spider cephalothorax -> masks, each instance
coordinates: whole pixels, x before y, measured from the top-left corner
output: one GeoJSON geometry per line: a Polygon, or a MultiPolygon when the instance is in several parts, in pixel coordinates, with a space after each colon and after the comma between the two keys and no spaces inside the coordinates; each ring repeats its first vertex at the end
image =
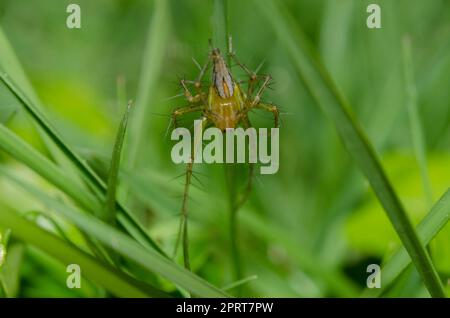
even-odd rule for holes
{"type": "Polygon", "coordinates": [[[271,79],[270,75],[260,76],[251,71],[244,65],[240,63],[234,53],[230,49],[229,56],[249,75],[247,92],[245,93],[234,79],[230,69],[218,48],[213,48],[210,53],[207,61],[201,70],[197,80],[193,81],[181,80],[181,84],[190,106],[179,108],[173,112],[172,117],[175,127],[177,118],[184,114],[194,112],[202,112],[202,118],[204,125],[211,124],[222,130],[229,128],[234,128],[240,125],[247,127],[251,126],[248,117],[248,112],[253,109],[260,109],[268,111],[274,115],[275,127],[278,127],[278,120],[279,114],[276,106],[261,102],[261,95],[268,86],[271,79]],[[212,63],[212,73],[211,82],[208,92],[202,91],[202,87],[201,82],[208,68],[212,63]],[[194,96],[186,85],[193,84],[197,91],[194,96]],[[258,91],[254,93],[255,87],[258,81],[262,81],[258,91]]]}

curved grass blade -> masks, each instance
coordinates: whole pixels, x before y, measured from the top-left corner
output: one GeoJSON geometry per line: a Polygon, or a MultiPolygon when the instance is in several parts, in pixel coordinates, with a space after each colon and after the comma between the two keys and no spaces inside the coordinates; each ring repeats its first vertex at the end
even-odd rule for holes
{"type": "Polygon", "coordinates": [[[118,174],[120,165],[120,161],[124,139],[126,133],[128,120],[131,107],[132,103],[130,101],[120,123],[115,142],[111,159],[111,162],[108,176],[107,187],[105,214],[104,219],[109,223],[113,223],[116,218],[116,191],[118,179],[118,174]]]}
{"type": "Polygon", "coordinates": [[[0,106],[0,124],[6,124],[9,122],[10,122],[17,112],[17,110],[15,107],[5,106],[0,106]]]}
{"type": "Polygon", "coordinates": [[[29,145],[11,131],[4,126],[0,124],[0,149],[6,152],[19,161],[23,163],[40,175],[59,189],[65,193],[84,208],[94,213],[98,213],[102,208],[100,204],[93,195],[82,188],[62,171],[62,170],[47,158],[29,145]]]}
{"type": "Polygon", "coordinates": [[[241,214],[241,220],[246,229],[255,235],[263,237],[269,242],[274,242],[281,245],[305,272],[310,274],[326,283],[326,287],[335,295],[343,297],[355,297],[360,291],[357,285],[339,270],[330,268],[324,265],[322,261],[306,249],[298,247],[300,245],[291,239],[293,238],[286,234],[283,228],[271,224],[256,214],[247,212],[241,214]]]}
{"type": "MultiPolygon", "coordinates": [[[[213,15],[212,19],[213,23],[213,45],[223,50],[227,49],[226,52],[229,52],[229,23],[227,5],[227,0],[214,0],[213,5],[213,15]]],[[[228,64],[231,65],[229,59],[227,60],[228,64]]]]}
{"type": "Polygon", "coordinates": [[[17,297],[19,292],[20,284],[20,269],[23,259],[24,251],[24,247],[22,243],[14,242],[8,245],[8,254],[5,262],[0,268],[0,284],[3,290],[4,295],[9,298],[17,297]]]}
{"type": "Polygon", "coordinates": [[[356,163],[365,175],[377,197],[384,208],[395,230],[412,259],[426,286],[432,297],[445,297],[445,292],[442,284],[427,252],[421,243],[405,211],[378,159],[373,148],[359,124],[350,111],[349,105],[335,85],[320,61],[315,52],[302,33],[294,23],[290,13],[274,1],[254,1],[255,6],[265,15],[277,34],[280,41],[285,47],[291,57],[293,65],[313,98],[333,122],[344,144],[356,163]]]}
{"type": "MultiPolygon", "coordinates": [[[[11,74],[15,74],[16,81],[20,81],[21,86],[27,95],[36,102],[37,98],[25,73],[21,67],[17,57],[11,45],[1,27],[0,28],[0,69],[11,74]]],[[[18,110],[18,105],[8,107],[8,109],[14,109],[18,110]]],[[[4,111],[4,105],[1,105],[2,111],[4,111]]],[[[3,115],[0,115],[4,119],[3,115]]]]}
{"type": "MultiPolygon", "coordinates": [[[[86,208],[96,214],[101,213],[102,208],[97,198],[86,191],[79,188],[77,184],[71,180],[54,164],[2,125],[0,125],[0,147],[18,160],[21,161],[76,200],[86,208]]],[[[22,104],[56,143],[63,146],[63,151],[72,159],[81,165],[86,167],[86,174],[92,173],[92,180],[98,180],[97,186],[101,188],[101,191],[106,191],[106,187],[104,183],[87,164],[66,146],[46,120],[34,106],[8,78],[5,74],[0,73],[0,78],[12,91],[22,104]],[[59,143],[55,141],[59,139],[59,143]]],[[[120,212],[117,216],[118,220],[128,233],[134,237],[142,244],[148,247],[153,248],[165,255],[161,249],[149,236],[139,223],[135,219],[130,212],[126,209],[118,202],[117,204],[120,212]]]]}
{"type": "MultiPolygon", "coordinates": [[[[73,245],[72,241],[71,240],[67,235],[61,225],[53,218],[47,214],[36,210],[32,210],[22,214],[22,216],[26,219],[35,223],[35,225],[38,219],[39,218],[43,218],[52,226],[55,231],[59,236],[61,238],[68,243],[73,245]]],[[[0,170],[1,172],[1,168],[0,166],[0,170]]]]}
{"type": "Polygon", "coordinates": [[[121,297],[167,297],[168,295],[149,285],[146,284],[144,289],[143,284],[109,266],[96,260],[96,259],[54,235],[40,228],[36,225],[24,219],[17,213],[12,211],[6,207],[1,207],[0,220],[0,224],[12,228],[15,236],[23,241],[33,245],[66,264],[76,263],[80,266],[82,273],[85,277],[102,286],[115,295],[121,297]]]}
{"type": "Polygon", "coordinates": [[[127,166],[131,168],[138,166],[140,162],[142,149],[148,149],[148,145],[144,145],[144,137],[148,127],[149,114],[153,96],[155,96],[158,78],[163,69],[163,65],[164,53],[166,48],[169,29],[169,18],[168,1],[164,0],[158,0],[154,2],[154,13],[148,29],[146,44],[142,59],[142,64],[138,90],[136,100],[136,105],[132,120],[132,124],[130,128],[130,145],[129,150],[130,156],[128,157],[127,166]]]}
{"type": "MultiPolygon", "coordinates": [[[[446,226],[450,219],[450,188],[446,192],[433,207],[431,210],[419,224],[417,227],[417,232],[423,244],[425,245],[429,244],[434,237],[446,226]]],[[[394,281],[407,267],[410,264],[411,260],[408,254],[404,248],[400,248],[392,257],[390,257],[382,268],[381,280],[382,280],[381,289],[373,290],[365,289],[363,296],[378,296],[382,294],[384,290],[390,287],[394,281]]]]}
{"type": "MultiPolygon", "coordinates": [[[[360,290],[356,284],[352,281],[343,273],[337,269],[330,268],[303,246],[294,240],[283,228],[276,226],[247,207],[243,209],[240,218],[243,227],[251,234],[261,238],[267,242],[272,242],[284,247],[295,264],[307,273],[322,281],[326,289],[330,291],[335,295],[345,297],[354,297],[358,294],[360,290]]],[[[129,188],[144,202],[150,204],[158,204],[158,212],[164,211],[163,206],[167,207],[166,213],[169,213],[177,208],[172,201],[166,201],[167,197],[161,195],[146,186],[147,182],[144,182],[130,171],[123,171],[123,181],[127,183],[129,188]]],[[[179,193],[182,188],[182,184],[171,183],[167,183],[165,179],[155,175],[150,177],[148,182],[154,184],[165,193],[179,193]]],[[[211,217],[206,206],[204,209],[198,209],[196,213],[201,213],[200,218],[206,221],[211,217]]],[[[226,199],[222,198],[215,198],[215,207],[220,206],[226,206],[226,199]]]]}
{"type": "MultiPolygon", "coordinates": [[[[23,93],[11,80],[7,74],[0,72],[0,79],[18,100],[27,112],[33,119],[43,130],[47,135],[62,151],[73,164],[79,169],[86,180],[98,196],[103,196],[106,191],[106,185],[101,179],[82,158],[75,153],[68,144],[64,142],[62,138],[35,104],[30,100],[23,93]]],[[[132,233],[141,243],[148,247],[153,248],[162,254],[165,255],[161,248],[152,240],[148,234],[129,211],[119,202],[116,203],[121,215],[124,214],[118,219],[122,220],[122,225],[130,234],[132,233]]],[[[101,213],[101,208],[97,210],[97,213],[101,213]]]]}
{"type": "Polygon", "coordinates": [[[252,275],[237,281],[224,286],[221,288],[226,291],[239,287],[252,281],[257,279],[258,278],[257,275],[252,275]]]}
{"type": "Polygon", "coordinates": [[[425,195],[427,209],[431,207],[433,201],[431,184],[429,174],[427,167],[426,146],[424,133],[421,125],[417,97],[417,90],[415,82],[412,55],[411,40],[409,36],[405,36],[402,43],[403,53],[403,67],[405,82],[405,87],[407,98],[406,106],[408,115],[411,137],[415,156],[420,169],[423,190],[425,195]]]}
{"type": "Polygon", "coordinates": [[[74,224],[83,231],[103,244],[112,250],[133,261],[150,271],[158,274],[164,277],[178,286],[182,287],[200,297],[227,297],[226,293],[189,271],[176,264],[153,249],[146,249],[131,238],[113,227],[90,215],[81,212],[76,208],[65,205],[53,199],[32,186],[26,183],[9,173],[5,172],[8,177],[18,185],[53,208],[55,212],[74,224]]]}

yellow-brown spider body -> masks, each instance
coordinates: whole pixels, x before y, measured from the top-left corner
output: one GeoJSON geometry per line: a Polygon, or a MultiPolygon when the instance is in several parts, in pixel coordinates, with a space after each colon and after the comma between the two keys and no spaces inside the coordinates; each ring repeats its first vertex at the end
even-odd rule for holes
{"type": "Polygon", "coordinates": [[[260,109],[273,113],[275,126],[278,127],[278,110],[276,106],[261,102],[261,96],[263,92],[268,86],[271,80],[271,76],[259,76],[240,63],[231,50],[227,54],[249,75],[247,91],[246,93],[242,90],[238,82],[234,80],[229,67],[221,54],[219,49],[215,48],[210,51],[206,64],[202,67],[199,75],[195,81],[185,80],[181,80],[181,84],[184,90],[184,94],[191,106],[176,109],[172,114],[173,125],[177,127],[177,118],[185,114],[193,112],[201,112],[204,126],[211,124],[223,131],[227,128],[235,128],[240,125],[248,128],[250,124],[248,117],[248,112],[253,109],[260,109]],[[208,68],[212,63],[212,74],[211,83],[208,90],[202,90],[201,82],[208,68]],[[193,84],[197,94],[192,94],[189,88],[189,84],[193,84]],[[259,87],[256,91],[257,83],[261,80],[259,87]]]}
{"type": "Polygon", "coordinates": [[[235,128],[241,119],[241,112],[244,108],[244,96],[238,84],[234,82],[233,78],[223,58],[218,49],[213,49],[211,53],[211,57],[213,65],[212,78],[212,84],[210,87],[208,95],[208,110],[205,115],[213,122],[214,126],[222,130],[229,128],[235,128]]]}
{"type": "Polygon", "coordinates": [[[233,94],[228,97],[222,98],[218,93],[215,87],[211,86],[209,90],[208,99],[208,110],[205,115],[213,122],[214,126],[224,131],[227,128],[233,128],[237,127],[241,118],[241,110],[244,108],[242,95],[240,88],[238,84],[234,84],[233,94]]]}

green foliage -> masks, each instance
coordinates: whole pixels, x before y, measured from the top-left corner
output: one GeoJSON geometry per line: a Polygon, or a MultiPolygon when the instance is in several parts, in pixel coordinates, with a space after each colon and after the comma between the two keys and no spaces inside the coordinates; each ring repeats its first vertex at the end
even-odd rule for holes
{"type": "MultiPolygon", "coordinates": [[[[449,2],[434,0],[379,0],[382,11],[382,30],[369,30],[366,26],[368,0],[275,1],[199,0],[145,1],[78,1],[82,9],[82,30],[68,30],[65,25],[66,11],[55,9],[53,1],[39,0],[40,6],[31,13],[26,2],[8,1],[0,19],[0,234],[12,229],[9,241],[2,243],[7,256],[0,268],[0,295],[7,297],[90,297],[107,296],[132,297],[185,296],[189,293],[205,297],[247,296],[272,297],[428,296],[425,285],[433,296],[442,296],[436,273],[445,284],[450,277],[449,231],[450,125],[450,59],[449,2]],[[169,259],[176,241],[183,183],[184,165],[176,166],[170,159],[171,142],[167,130],[171,109],[188,104],[183,98],[168,98],[182,92],[175,82],[181,78],[194,79],[199,72],[191,58],[203,63],[207,56],[209,37],[224,52],[227,32],[233,37],[233,51],[253,71],[265,60],[260,73],[272,75],[276,84],[262,98],[281,107],[283,113],[280,134],[280,171],[275,175],[256,175],[248,202],[234,216],[239,262],[230,246],[230,194],[236,196],[247,180],[247,169],[233,168],[231,183],[222,165],[195,165],[189,217],[190,272],[182,268],[180,258],[169,259]],[[366,266],[372,263],[382,264],[382,290],[366,290],[366,266]],[[74,262],[82,267],[83,282],[80,290],[65,288],[66,266],[74,262]],[[126,98],[137,100],[132,112],[122,115],[126,98]],[[432,264],[423,249],[427,245],[431,254],[432,264]]],[[[265,113],[250,113],[252,125],[268,127],[273,122],[265,113]]],[[[247,78],[235,66],[232,73],[239,81],[247,78]]],[[[181,123],[189,128],[194,115],[181,123]]]]}

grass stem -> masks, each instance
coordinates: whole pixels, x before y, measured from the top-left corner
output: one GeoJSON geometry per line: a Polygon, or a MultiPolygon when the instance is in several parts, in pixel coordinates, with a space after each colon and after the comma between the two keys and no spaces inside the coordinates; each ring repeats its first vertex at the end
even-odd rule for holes
{"type": "Polygon", "coordinates": [[[417,98],[417,91],[415,83],[411,47],[411,40],[409,36],[405,36],[402,41],[403,49],[403,65],[406,94],[406,105],[408,116],[412,142],[415,156],[420,169],[422,185],[424,191],[427,209],[431,207],[433,200],[432,193],[432,189],[427,166],[426,149],[424,134],[420,121],[417,98]]]}
{"type": "Polygon", "coordinates": [[[445,297],[445,291],[435,268],[428,253],[419,238],[381,164],[371,144],[359,123],[351,112],[348,103],[331,78],[314,49],[304,35],[300,28],[293,20],[291,15],[282,5],[274,1],[254,1],[255,4],[272,25],[280,41],[290,55],[294,68],[302,79],[307,89],[317,104],[322,107],[334,124],[347,150],[366,177],[379,200],[405,248],[422,278],[425,285],[432,297],[445,297]]]}
{"type": "MultiPolygon", "coordinates": [[[[233,266],[233,275],[235,280],[238,281],[242,279],[243,273],[238,243],[238,230],[237,217],[238,211],[244,202],[238,202],[237,190],[237,176],[236,171],[237,167],[235,165],[225,164],[225,174],[229,198],[229,224],[230,248],[233,266]]],[[[215,0],[213,10],[213,42],[215,46],[226,50],[226,52],[230,52],[230,41],[229,24],[227,4],[228,4],[226,0],[215,0]]],[[[242,286],[240,285],[236,287],[238,296],[242,293],[242,286]]],[[[230,68],[231,68],[230,56],[227,53],[227,62],[230,68]]]]}

